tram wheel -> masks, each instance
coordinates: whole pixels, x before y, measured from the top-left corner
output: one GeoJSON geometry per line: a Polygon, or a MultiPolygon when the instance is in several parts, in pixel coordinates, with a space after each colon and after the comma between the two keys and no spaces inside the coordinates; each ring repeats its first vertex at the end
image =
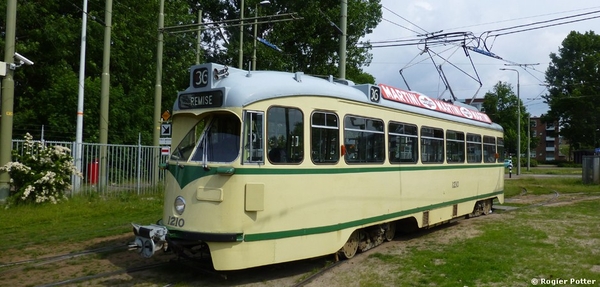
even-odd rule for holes
{"type": "Polygon", "coordinates": [[[343,257],[347,259],[354,257],[357,252],[359,244],[360,236],[359,238],[359,233],[358,231],[354,231],[350,236],[348,240],[341,249],[340,252],[343,257]]]}
{"type": "Polygon", "coordinates": [[[387,224],[386,222],[385,240],[388,242],[392,241],[394,239],[396,230],[396,223],[394,222],[388,222],[387,224]]]}

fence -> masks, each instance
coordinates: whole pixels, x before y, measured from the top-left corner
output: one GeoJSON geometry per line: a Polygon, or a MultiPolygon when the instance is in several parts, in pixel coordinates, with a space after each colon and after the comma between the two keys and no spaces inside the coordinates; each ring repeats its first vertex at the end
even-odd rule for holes
{"type": "MultiPolygon", "coordinates": [[[[160,147],[155,146],[129,145],[111,145],[88,143],[81,143],[81,157],[77,156],[77,142],[41,141],[46,146],[62,146],[70,149],[76,165],[84,177],[72,176],[72,185],[71,196],[75,193],[88,193],[97,192],[107,195],[127,192],[141,194],[148,194],[158,192],[164,184],[165,170],[159,169],[159,164],[168,161],[168,155],[161,155],[160,147]],[[101,151],[106,148],[106,171],[101,170],[101,151]]],[[[23,153],[25,140],[13,140],[13,149],[23,153]]]]}

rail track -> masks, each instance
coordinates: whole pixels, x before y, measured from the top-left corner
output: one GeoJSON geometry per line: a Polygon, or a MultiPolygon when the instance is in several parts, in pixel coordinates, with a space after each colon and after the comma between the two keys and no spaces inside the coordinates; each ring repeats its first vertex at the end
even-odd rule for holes
{"type": "Polygon", "coordinates": [[[54,263],[75,258],[85,256],[94,255],[113,252],[124,251],[128,249],[128,245],[118,245],[116,246],[110,246],[99,248],[80,251],[81,252],[68,253],[46,257],[30,259],[18,261],[11,262],[0,264],[0,269],[8,268],[8,269],[0,271],[0,274],[11,272],[24,268],[23,266],[42,266],[47,264],[54,263]]]}
{"type": "Polygon", "coordinates": [[[42,285],[39,285],[39,287],[47,287],[60,286],[68,284],[79,283],[96,279],[104,278],[126,273],[132,273],[144,271],[167,266],[171,262],[162,262],[160,263],[150,264],[134,267],[126,268],[108,272],[101,273],[93,275],[78,277],[60,281],[46,284],[42,285]]]}

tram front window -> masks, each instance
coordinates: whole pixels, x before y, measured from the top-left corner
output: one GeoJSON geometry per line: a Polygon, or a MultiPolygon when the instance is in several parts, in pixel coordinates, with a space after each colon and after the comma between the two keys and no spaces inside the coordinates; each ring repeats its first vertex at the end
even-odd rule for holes
{"type": "Polygon", "coordinates": [[[235,115],[229,114],[218,114],[199,121],[190,131],[174,151],[171,158],[176,160],[187,161],[191,153],[191,149],[195,147],[190,161],[213,162],[232,162],[239,156],[241,126],[240,121],[235,115]]]}
{"type": "Polygon", "coordinates": [[[240,121],[237,117],[231,114],[223,114],[213,116],[200,139],[192,160],[195,161],[222,162],[232,162],[239,156],[241,126],[240,121]]]}

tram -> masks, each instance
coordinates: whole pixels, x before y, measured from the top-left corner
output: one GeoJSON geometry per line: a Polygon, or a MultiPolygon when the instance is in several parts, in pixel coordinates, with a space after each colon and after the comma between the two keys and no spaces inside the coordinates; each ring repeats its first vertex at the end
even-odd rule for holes
{"type": "Polygon", "coordinates": [[[357,85],[349,81],[315,77],[298,72],[248,71],[211,63],[191,66],[189,87],[178,94],[173,106],[171,156],[167,163],[163,216],[157,224],[145,225],[134,224],[135,245],[143,256],[149,257],[162,248],[187,256],[209,254],[215,270],[236,270],[333,254],[347,258],[392,239],[397,231],[434,226],[461,217],[488,214],[494,202],[504,202],[503,128],[471,106],[431,98],[418,92],[402,90],[388,85],[357,85]]]}

